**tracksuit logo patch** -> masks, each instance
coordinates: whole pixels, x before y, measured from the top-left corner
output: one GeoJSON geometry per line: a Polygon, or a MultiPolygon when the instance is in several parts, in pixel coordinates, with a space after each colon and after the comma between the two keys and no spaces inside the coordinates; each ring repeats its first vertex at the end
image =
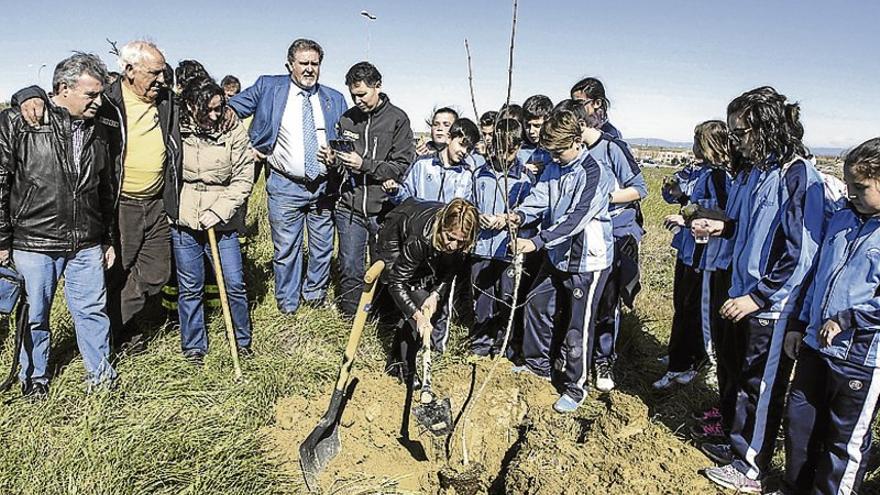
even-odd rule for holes
{"type": "Polygon", "coordinates": [[[849,385],[850,389],[854,391],[858,391],[862,389],[863,385],[861,381],[857,380],[851,380],[850,382],[849,380],[849,385]]]}
{"type": "Polygon", "coordinates": [[[582,290],[580,288],[576,288],[573,292],[573,297],[576,299],[582,299],[583,295],[584,295],[582,290]]]}

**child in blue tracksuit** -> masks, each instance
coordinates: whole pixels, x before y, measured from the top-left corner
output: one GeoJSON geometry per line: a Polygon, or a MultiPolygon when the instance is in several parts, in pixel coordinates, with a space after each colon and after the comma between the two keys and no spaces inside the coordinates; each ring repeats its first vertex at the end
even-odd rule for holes
{"type": "Polygon", "coordinates": [[[538,178],[544,169],[552,160],[548,152],[539,146],[540,132],[544,122],[553,109],[553,104],[549,97],[542,95],[533,95],[525,100],[523,104],[523,121],[524,133],[522,145],[517,153],[517,158],[538,178]]]}
{"type": "Polygon", "coordinates": [[[524,366],[514,368],[518,371],[528,371],[554,381],[561,395],[553,407],[556,411],[564,413],[575,411],[586,396],[596,310],[614,255],[611,221],[608,211],[608,199],[615,183],[611,174],[594,160],[581,142],[580,120],[571,111],[554,111],[542,128],[541,143],[553,156],[555,161],[546,167],[532,192],[515,211],[517,224],[526,225],[536,220],[542,221],[540,234],[530,239],[517,239],[514,252],[543,251],[545,255],[541,268],[530,290],[525,311],[523,346],[524,366]]]}
{"type": "Polygon", "coordinates": [[[851,203],[831,218],[822,242],[817,267],[799,318],[786,335],[785,350],[797,363],[788,401],[786,419],[786,460],[783,493],[849,494],[858,492],[865,476],[872,439],[871,427],[876,416],[880,389],[880,342],[877,337],[880,330],[880,179],[880,138],[874,138],[853,149],[845,160],[844,175],[851,203]]]}
{"type": "Polygon", "coordinates": [[[731,287],[728,300],[721,306],[721,315],[735,323],[733,331],[742,333],[747,342],[737,386],[737,402],[730,436],[730,464],[705,470],[706,476],[718,485],[748,493],[761,493],[761,480],[769,467],[782,414],[785,393],[792,362],[781,350],[787,321],[800,313],[801,291],[813,268],[819,241],[824,227],[824,188],[821,176],[810,161],[802,157],[807,153],[801,141],[803,130],[798,117],[799,109],[772,88],[764,87],[747,92],[733,100],[728,107],[728,126],[735,157],[754,164],[748,176],[745,193],[731,223],[701,218],[699,225],[692,223],[695,235],[722,234],[725,226],[734,231],[731,287]]]}
{"type": "MultiPolygon", "coordinates": [[[[521,125],[511,121],[503,121],[495,128],[493,140],[497,157],[480,167],[474,174],[474,203],[480,213],[482,227],[475,244],[471,269],[471,282],[474,289],[474,323],[471,329],[471,351],[478,355],[495,355],[500,351],[510,315],[514,285],[514,274],[508,249],[510,237],[505,217],[528,196],[536,178],[517,157],[523,133],[521,125]],[[505,123],[515,124],[508,127],[505,123]]],[[[515,324],[512,331],[520,335],[510,335],[506,356],[513,358],[517,355],[521,336],[521,325],[515,324]]],[[[532,237],[535,229],[520,228],[518,232],[519,237],[532,237]]],[[[526,293],[529,285],[524,284],[521,276],[519,294],[526,293]]]]}
{"type": "MultiPolygon", "coordinates": [[[[657,389],[665,389],[676,383],[688,384],[695,378],[702,363],[714,355],[712,348],[711,311],[711,293],[712,271],[707,269],[707,253],[710,242],[716,244],[720,242],[719,238],[698,242],[686,226],[699,210],[721,213],[726,205],[727,189],[727,172],[725,166],[729,161],[727,127],[725,123],[717,120],[702,123],[695,128],[693,152],[699,163],[698,168],[689,174],[695,180],[688,194],[688,205],[680,215],[671,215],[666,218],[666,225],[680,228],[673,292],[674,315],[668,348],[669,356],[667,372],[652,385],[657,389]]],[[[664,198],[670,196],[664,190],[664,198]]]]}
{"type": "MultiPolygon", "coordinates": [[[[469,201],[473,201],[473,173],[466,162],[480,136],[477,126],[470,119],[460,118],[455,121],[449,129],[447,145],[440,151],[419,157],[410,167],[400,185],[396,186],[398,190],[392,201],[398,205],[410,197],[423,201],[435,201],[447,203],[456,198],[461,198],[469,201]]],[[[449,334],[449,316],[452,312],[452,293],[441,295],[441,301],[446,301],[439,306],[432,319],[434,323],[434,331],[432,335],[432,348],[443,353],[445,349],[449,334]]]]}

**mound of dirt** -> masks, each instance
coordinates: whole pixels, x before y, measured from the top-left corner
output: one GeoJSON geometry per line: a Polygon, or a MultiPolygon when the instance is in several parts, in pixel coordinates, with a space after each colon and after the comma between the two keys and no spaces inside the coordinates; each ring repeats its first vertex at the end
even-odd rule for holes
{"type": "MultiPolygon", "coordinates": [[[[700,453],[674,437],[668,430],[649,421],[647,408],[637,398],[614,392],[604,403],[592,396],[575,416],[559,416],[550,408],[557,397],[550,384],[535,377],[511,374],[507,363],[501,363],[484,395],[470,414],[467,441],[469,466],[462,466],[461,424],[450,441],[450,461],[447,461],[445,440],[423,430],[411,416],[409,430],[410,442],[402,441],[400,433],[405,390],[395,379],[375,373],[358,373],[359,381],[343,415],[340,430],[342,449],[318,479],[325,493],[466,493],[470,487],[477,493],[541,494],[586,493],[713,493],[711,486],[696,471],[707,463],[700,453]],[[477,482],[456,485],[456,490],[442,490],[440,484],[468,469],[478,469],[477,482]]],[[[298,447],[324,413],[328,397],[288,397],[276,403],[276,425],[266,431],[272,442],[271,450],[282,458],[292,475],[299,476],[298,447]]],[[[457,416],[471,389],[472,375],[470,366],[451,365],[436,373],[433,379],[438,396],[451,398],[453,417],[457,416]]],[[[477,389],[492,363],[483,360],[475,367],[477,389]]]]}

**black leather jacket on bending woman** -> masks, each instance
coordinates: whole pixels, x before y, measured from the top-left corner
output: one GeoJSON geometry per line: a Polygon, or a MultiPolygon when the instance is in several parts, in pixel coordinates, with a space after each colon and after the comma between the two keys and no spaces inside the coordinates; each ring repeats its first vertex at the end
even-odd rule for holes
{"type": "Polygon", "coordinates": [[[437,212],[444,207],[444,203],[436,202],[423,202],[410,198],[394,209],[388,214],[378,234],[378,250],[386,266],[381,279],[406,319],[410,319],[420,308],[411,293],[416,289],[438,292],[442,298],[456,272],[454,268],[464,260],[460,254],[447,254],[436,249],[432,242],[432,231],[437,212]]]}

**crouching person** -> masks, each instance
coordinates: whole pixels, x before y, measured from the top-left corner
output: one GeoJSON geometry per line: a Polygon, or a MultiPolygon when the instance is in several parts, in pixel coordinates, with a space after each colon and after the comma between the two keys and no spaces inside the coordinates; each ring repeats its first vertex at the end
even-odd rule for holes
{"type": "Polygon", "coordinates": [[[224,121],[226,97],[222,88],[208,77],[191,82],[181,93],[183,156],[182,178],[177,209],[169,208],[168,213],[172,221],[172,240],[179,286],[178,307],[183,355],[193,364],[200,365],[209,348],[204,316],[205,256],[212,257],[207,230],[213,228],[216,234],[221,266],[238,347],[244,356],[250,355],[251,327],[238,232],[244,227],[244,210],[242,206],[252,191],[254,176],[253,156],[248,151],[249,140],[243,125],[239,122],[226,131],[224,121]]]}
{"type": "Polygon", "coordinates": [[[409,385],[414,379],[416,354],[426,334],[431,335],[434,326],[432,320],[438,304],[448,292],[453,276],[464,261],[464,254],[472,250],[479,227],[478,212],[472,204],[458,197],[447,204],[436,202],[423,202],[410,198],[389,213],[379,232],[378,239],[379,251],[386,266],[382,279],[402,315],[403,323],[396,332],[392,349],[394,365],[391,371],[409,385]]]}
{"type": "Polygon", "coordinates": [[[531,193],[515,211],[511,220],[522,225],[541,220],[541,233],[530,239],[516,239],[514,252],[527,253],[542,249],[546,255],[529,293],[525,313],[523,344],[524,365],[515,367],[513,371],[527,371],[551,380],[551,357],[555,358],[552,368],[557,372],[552,377],[562,395],[553,407],[560,413],[574,412],[586,396],[597,308],[613,259],[613,240],[611,220],[608,210],[609,195],[614,185],[614,179],[610,171],[597,163],[582,142],[579,121],[574,113],[567,111],[553,112],[542,128],[540,142],[550,153],[554,161],[546,167],[531,193]]]}
{"type": "Polygon", "coordinates": [[[78,346],[83,358],[89,389],[111,386],[117,375],[109,361],[109,319],[105,309],[107,296],[103,272],[114,263],[115,199],[112,179],[114,140],[119,124],[119,113],[96,116],[101,108],[102,93],[108,77],[106,68],[99,58],[89,54],[77,53],[56,65],[53,80],[53,93],[43,122],[35,129],[26,124],[19,110],[9,109],[0,114],[0,262],[7,263],[11,259],[24,279],[29,307],[28,326],[20,353],[22,394],[39,400],[48,396],[50,335],[49,322],[52,303],[59,278],[64,277],[66,299],[74,324],[78,346]]]}

